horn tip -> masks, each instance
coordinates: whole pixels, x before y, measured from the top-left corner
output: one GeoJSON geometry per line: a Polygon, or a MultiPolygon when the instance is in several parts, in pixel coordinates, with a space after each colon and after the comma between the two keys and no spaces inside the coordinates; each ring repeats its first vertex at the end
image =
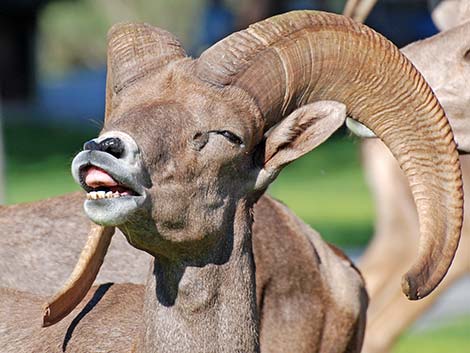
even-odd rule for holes
{"type": "Polygon", "coordinates": [[[48,327],[54,324],[53,320],[51,320],[51,315],[50,317],[51,312],[50,305],[49,303],[45,303],[43,306],[42,311],[43,309],[42,321],[42,325],[41,325],[43,328],[48,327]]]}
{"type": "Polygon", "coordinates": [[[417,281],[409,274],[407,274],[403,276],[401,284],[402,291],[408,299],[413,301],[422,299],[423,298],[429,294],[430,292],[429,290],[423,289],[423,286],[418,285],[417,281]]]}

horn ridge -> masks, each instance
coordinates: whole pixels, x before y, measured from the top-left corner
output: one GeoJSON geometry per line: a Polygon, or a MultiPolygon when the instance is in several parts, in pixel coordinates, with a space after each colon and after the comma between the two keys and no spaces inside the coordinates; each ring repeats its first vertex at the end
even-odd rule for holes
{"type": "Polygon", "coordinates": [[[140,79],[149,74],[157,71],[172,61],[186,57],[186,54],[181,44],[176,37],[169,32],[145,23],[137,23],[127,22],[114,25],[108,32],[108,56],[107,69],[108,67],[106,90],[107,99],[106,106],[106,117],[109,115],[112,104],[111,102],[114,97],[140,79]]]}
{"type": "Polygon", "coordinates": [[[113,26],[108,34],[108,56],[111,60],[111,68],[113,73],[114,79],[113,91],[117,94],[123,89],[150,72],[157,70],[172,61],[173,59],[186,56],[184,50],[179,42],[171,33],[144,23],[140,24],[132,23],[124,23],[113,26]]]}
{"type": "Polygon", "coordinates": [[[232,83],[236,75],[245,69],[257,55],[262,54],[266,49],[271,47],[282,41],[288,40],[298,32],[306,30],[309,28],[325,28],[325,26],[336,26],[347,25],[349,30],[353,30],[357,32],[367,32],[368,28],[358,24],[348,18],[341,16],[332,14],[328,14],[318,11],[293,11],[287,14],[278,15],[251,25],[246,29],[235,33],[225,38],[203,52],[197,62],[197,71],[200,78],[216,84],[226,85],[232,83]],[[214,64],[220,63],[220,67],[214,64]]]}

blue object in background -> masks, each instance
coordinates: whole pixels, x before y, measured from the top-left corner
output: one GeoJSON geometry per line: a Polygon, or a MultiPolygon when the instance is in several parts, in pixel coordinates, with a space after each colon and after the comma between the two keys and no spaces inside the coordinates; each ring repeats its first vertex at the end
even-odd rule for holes
{"type": "Polygon", "coordinates": [[[319,1],[311,0],[292,0],[287,3],[286,7],[286,11],[298,10],[307,9],[313,10],[314,9],[320,9],[321,5],[319,1]]]}
{"type": "Polygon", "coordinates": [[[378,3],[374,8],[365,23],[379,32],[392,41],[397,47],[402,47],[410,43],[436,34],[438,31],[433,22],[427,7],[426,3],[422,4],[409,4],[404,11],[403,3],[378,3]]]}
{"type": "Polygon", "coordinates": [[[93,120],[98,121],[102,121],[104,115],[105,97],[106,73],[106,67],[98,70],[91,70],[83,69],[70,72],[59,79],[51,79],[39,81],[37,89],[36,107],[42,116],[52,120],[65,119],[87,121],[93,120]]]}
{"type": "Polygon", "coordinates": [[[201,19],[201,27],[197,42],[192,51],[192,55],[197,55],[205,49],[232,33],[235,27],[235,16],[225,4],[223,0],[210,0],[202,14],[201,19]]]}

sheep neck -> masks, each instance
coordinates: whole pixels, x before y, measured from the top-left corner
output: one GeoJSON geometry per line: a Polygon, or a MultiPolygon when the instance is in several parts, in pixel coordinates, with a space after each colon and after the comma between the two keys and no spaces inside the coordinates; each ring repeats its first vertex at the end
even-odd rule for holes
{"type": "Polygon", "coordinates": [[[221,244],[231,244],[228,250],[226,245],[213,250],[221,252],[220,258],[225,258],[224,252],[229,251],[229,256],[222,262],[212,262],[202,266],[193,266],[183,265],[159,258],[155,258],[152,271],[147,281],[144,309],[144,332],[140,341],[141,349],[138,351],[149,352],[181,353],[186,352],[222,353],[245,352],[250,353],[259,352],[258,333],[258,318],[256,304],[255,278],[251,239],[251,218],[250,209],[244,201],[236,207],[233,230],[226,235],[221,244]]]}

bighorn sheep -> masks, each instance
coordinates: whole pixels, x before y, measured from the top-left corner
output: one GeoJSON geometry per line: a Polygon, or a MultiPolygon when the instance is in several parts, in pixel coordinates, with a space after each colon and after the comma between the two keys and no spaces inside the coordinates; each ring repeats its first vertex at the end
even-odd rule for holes
{"type": "MultiPolygon", "coordinates": [[[[411,183],[421,222],[422,246],[415,264],[403,279],[403,289],[410,299],[419,299],[430,293],[445,275],[458,243],[462,219],[462,192],[458,157],[450,128],[441,107],[420,75],[393,45],[371,30],[342,16],[316,12],[301,11],[271,18],[232,35],[210,48],[197,61],[186,57],[178,42],[166,32],[147,25],[125,24],[114,27],[109,36],[106,124],[100,137],[85,144],[85,149],[73,161],[73,175],[90,195],[84,206],[87,216],[104,227],[93,226],[93,235],[98,235],[96,248],[106,248],[113,227],[118,226],[132,245],[151,254],[155,258],[145,292],[143,332],[134,343],[137,350],[159,352],[205,351],[216,352],[259,352],[258,331],[263,351],[277,351],[283,343],[291,350],[301,352],[311,350],[307,345],[314,340],[323,350],[360,351],[360,322],[356,322],[364,306],[360,281],[348,262],[341,263],[333,252],[324,245],[317,246],[313,233],[299,223],[292,223],[285,207],[269,199],[260,200],[257,207],[272,216],[264,220],[261,242],[251,241],[252,207],[284,166],[319,145],[344,122],[346,111],[382,138],[398,159],[411,183]],[[296,273],[304,271],[306,277],[293,278],[294,284],[276,282],[279,274],[290,268],[280,251],[284,249],[300,259],[294,267],[296,273]],[[299,323],[288,305],[295,300],[295,310],[308,310],[312,301],[315,314],[310,322],[299,323]],[[321,325],[319,330],[311,328],[308,342],[298,341],[301,330],[290,331],[294,325],[321,325]],[[290,227],[298,234],[307,233],[291,243],[282,242],[290,227]],[[315,305],[326,308],[332,303],[342,303],[343,321],[334,307],[319,313],[315,305]],[[335,329],[343,333],[345,326],[352,328],[346,336],[334,336],[335,329]],[[280,327],[287,330],[283,340],[276,340],[280,327]],[[322,338],[322,327],[327,327],[333,335],[322,338]],[[306,257],[310,260],[309,270],[301,267],[306,257]],[[255,273],[254,262],[260,265],[255,273]]],[[[92,279],[79,269],[75,277],[85,282],[72,283],[49,303],[45,316],[46,324],[54,323],[74,307],[66,299],[78,299],[92,279]]],[[[81,261],[97,270],[104,252],[85,253],[81,261]]],[[[48,328],[51,337],[59,330],[59,343],[65,343],[61,326],[48,328]]],[[[116,309],[102,301],[96,305],[97,312],[116,309]]],[[[6,319],[15,320],[17,307],[11,303],[6,319]]],[[[26,339],[42,339],[30,329],[26,339]]]]}
{"type": "MultiPolygon", "coordinates": [[[[418,246],[418,224],[411,195],[405,179],[392,157],[379,140],[368,140],[363,143],[363,157],[366,174],[375,198],[377,213],[376,234],[359,265],[364,276],[370,297],[370,303],[364,347],[364,352],[371,353],[388,352],[399,336],[415,319],[432,305],[439,296],[455,281],[470,271],[470,229],[468,212],[463,228],[461,243],[449,273],[441,286],[430,296],[416,305],[411,305],[400,297],[398,288],[393,282],[399,277],[401,269],[406,268],[418,246]]],[[[469,121],[470,97],[467,87],[470,76],[470,1],[442,1],[433,13],[433,18],[438,26],[446,31],[428,39],[408,45],[402,51],[418,68],[432,87],[443,107],[453,128],[460,149],[470,152],[470,126],[469,121]]],[[[465,188],[470,193],[470,158],[464,155],[461,160],[465,188]]]]}

